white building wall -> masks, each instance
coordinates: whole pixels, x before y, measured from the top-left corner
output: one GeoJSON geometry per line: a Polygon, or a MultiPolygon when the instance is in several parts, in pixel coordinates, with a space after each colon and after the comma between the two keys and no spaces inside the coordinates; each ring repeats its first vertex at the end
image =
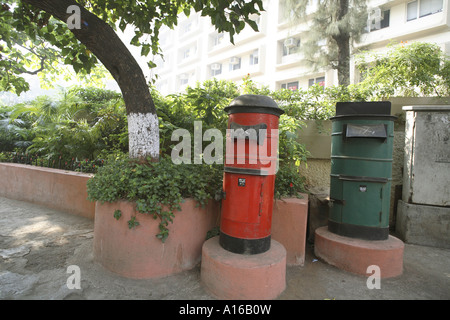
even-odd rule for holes
{"type": "MultiPolygon", "coordinates": [[[[273,89],[302,87],[307,88],[311,82],[322,82],[325,86],[337,85],[337,72],[333,69],[314,71],[302,61],[302,55],[290,49],[288,54],[283,55],[283,44],[285,39],[292,38],[302,41],[308,36],[308,22],[292,26],[285,17],[282,5],[283,0],[265,0],[265,10],[258,19],[260,32],[255,32],[248,26],[240,34],[235,36],[235,46],[230,43],[228,34],[224,34],[222,39],[218,40],[216,31],[210,23],[210,18],[203,17],[193,12],[189,18],[181,17],[177,27],[173,30],[168,29],[161,31],[161,44],[165,61],[156,58],[157,67],[153,71],[159,77],[155,84],[157,88],[163,95],[183,91],[187,85],[193,86],[198,82],[213,78],[235,81],[239,84],[249,73],[252,80],[273,89]],[[221,69],[214,75],[210,67],[215,64],[221,65],[221,69]],[[230,65],[233,57],[241,60],[233,69],[230,65]]],[[[389,10],[389,26],[364,34],[359,44],[355,44],[355,50],[366,49],[373,51],[384,51],[390,43],[421,41],[437,43],[450,54],[450,23],[449,0],[442,0],[442,11],[407,22],[407,5],[411,0],[369,0],[369,8],[380,8],[381,12],[389,10]]],[[[352,61],[351,82],[358,81],[359,76],[354,63],[352,61]]],[[[311,7],[309,18],[313,13],[315,8],[311,7]]],[[[425,3],[432,0],[416,0],[425,3]]]]}

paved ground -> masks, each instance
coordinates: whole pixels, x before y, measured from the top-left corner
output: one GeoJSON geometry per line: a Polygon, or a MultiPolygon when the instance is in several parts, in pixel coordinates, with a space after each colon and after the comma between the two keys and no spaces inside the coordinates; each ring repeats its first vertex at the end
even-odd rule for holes
{"type": "MultiPolygon", "coordinates": [[[[88,219],[30,204],[0,197],[0,299],[123,299],[180,300],[209,300],[214,298],[204,291],[200,283],[200,266],[190,271],[155,280],[135,280],[123,278],[109,272],[93,261],[92,245],[93,237],[93,221],[88,219]],[[80,267],[81,289],[68,289],[67,282],[72,273],[67,273],[67,268],[72,265],[80,267]]],[[[283,300],[334,299],[338,300],[349,299],[417,299],[424,300],[433,299],[446,300],[450,299],[450,250],[405,244],[404,274],[396,278],[381,280],[381,289],[367,289],[367,277],[350,274],[315,259],[312,246],[308,246],[306,261],[304,267],[287,267],[287,288],[278,299],[283,300]]]]}

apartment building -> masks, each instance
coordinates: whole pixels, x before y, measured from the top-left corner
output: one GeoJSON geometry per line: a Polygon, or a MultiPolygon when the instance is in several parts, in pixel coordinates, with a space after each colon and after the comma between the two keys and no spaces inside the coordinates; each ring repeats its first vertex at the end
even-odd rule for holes
{"type": "MultiPolygon", "coordinates": [[[[337,71],[332,69],[314,70],[304,62],[300,48],[303,42],[308,36],[308,18],[314,14],[316,8],[312,4],[308,9],[306,22],[293,24],[283,0],[264,0],[266,11],[259,16],[252,17],[259,27],[259,32],[255,32],[248,26],[240,34],[235,36],[235,45],[231,44],[228,34],[218,33],[210,23],[209,18],[193,13],[187,18],[181,16],[177,28],[161,30],[160,43],[165,59],[155,58],[156,68],[151,71],[159,75],[155,85],[162,94],[181,92],[188,86],[213,78],[235,81],[239,83],[249,73],[252,80],[273,89],[285,88],[294,90],[300,87],[306,88],[316,83],[327,86],[337,84],[337,71]]],[[[450,21],[449,0],[370,0],[368,4],[369,8],[369,19],[366,32],[359,43],[355,44],[355,49],[367,49],[375,51],[384,51],[390,43],[422,41],[436,43],[450,54],[450,21]]],[[[358,81],[360,77],[352,60],[351,82],[358,81]]]]}

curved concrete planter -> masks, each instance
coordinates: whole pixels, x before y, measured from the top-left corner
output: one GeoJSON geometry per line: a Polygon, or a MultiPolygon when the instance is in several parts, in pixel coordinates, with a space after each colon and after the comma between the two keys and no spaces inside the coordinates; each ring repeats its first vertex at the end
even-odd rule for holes
{"type": "Polygon", "coordinates": [[[135,210],[135,204],[127,201],[120,201],[113,203],[96,203],[94,231],[94,259],[107,269],[125,277],[139,279],[161,277],[193,268],[201,260],[202,248],[207,232],[213,228],[218,222],[219,207],[217,202],[210,201],[205,208],[197,207],[197,202],[192,199],[187,199],[181,205],[181,211],[175,212],[175,217],[169,227],[169,235],[164,244],[155,236],[158,232],[159,219],[154,219],[152,215],[141,214],[135,210]],[[127,222],[133,215],[140,224],[133,229],[129,229],[127,222]],[[113,212],[118,209],[122,211],[122,217],[117,221],[113,216],[113,212]]]}

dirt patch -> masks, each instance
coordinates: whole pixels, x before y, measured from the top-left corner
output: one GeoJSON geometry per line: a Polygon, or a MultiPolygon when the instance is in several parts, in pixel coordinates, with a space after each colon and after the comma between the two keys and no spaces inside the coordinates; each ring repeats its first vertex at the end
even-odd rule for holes
{"type": "Polygon", "coordinates": [[[66,265],[66,261],[69,257],[73,255],[75,249],[76,243],[60,244],[53,242],[47,244],[40,248],[32,249],[30,253],[26,255],[27,262],[25,268],[29,271],[36,272],[40,272],[44,270],[48,270],[60,268],[64,268],[66,265]]]}

